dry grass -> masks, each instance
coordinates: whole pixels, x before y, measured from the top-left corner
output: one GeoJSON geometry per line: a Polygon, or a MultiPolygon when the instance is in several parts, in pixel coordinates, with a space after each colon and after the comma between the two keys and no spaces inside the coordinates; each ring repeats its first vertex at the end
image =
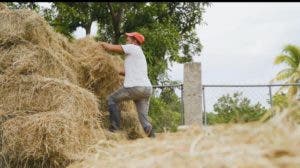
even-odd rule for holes
{"type": "Polygon", "coordinates": [[[300,133],[299,118],[294,116],[299,116],[300,106],[299,102],[293,102],[288,109],[279,113],[273,118],[265,123],[258,122],[245,124],[228,124],[212,126],[200,128],[195,126],[181,132],[160,134],[156,139],[139,139],[134,141],[122,140],[99,141],[94,150],[86,155],[89,156],[85,161],[74,163],[67,168],[117,167],[127,168],[137,167],[141,167],[145,168],[150,167],[202,167],[225,168],[271,168],[275,167],[290,168],[295,168],[300,167],[300,153],[299,149],[300,143],[300,133]]]}

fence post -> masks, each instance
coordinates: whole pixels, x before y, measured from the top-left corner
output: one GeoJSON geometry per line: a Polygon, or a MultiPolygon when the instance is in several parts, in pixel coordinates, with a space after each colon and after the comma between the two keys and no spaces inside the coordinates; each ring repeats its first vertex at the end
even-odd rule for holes
{"type": "Polygon", "coordinates": [[[270,106],[272,107],[273,106],[272,95],[271,85],[267,86],[269,87],[269,91],[270,101],[270,106]]]}
{"type": "Polygon", "coordinates": [[[184,110],[183,97],[183,85],[180,86],[181,94],[181,125],[182,125],[186,124],[184,122],[184,110]]]}
{"type": "Polygon", "coordinates": [[[203,95],[203,108],[204,120],[204,124],[206,127],[207,123],[207,115],[206,108],[205,95],[205,89],[204,85],[202,89],[203,95]]]}
{"type": "Polygon", "coordinates": [[[199,62],[191,62],[189,63],[185,63],[184,66],[184,72],[183,91],[184,89],[183,95],[184,113],[184,117],[185,125],[191,125],[195,124],[201,126],[203,125],[202,110],[202,92],[201,71],[201,63],[199,62]]]}

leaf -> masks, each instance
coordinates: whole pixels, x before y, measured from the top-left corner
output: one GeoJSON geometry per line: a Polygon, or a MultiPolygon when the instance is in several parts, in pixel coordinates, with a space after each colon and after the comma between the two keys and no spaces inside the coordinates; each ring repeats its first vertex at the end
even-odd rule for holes
{"type": "Polygon", "coordinates": [[[272,81],[272,82],[277,81],[279,81],[287,79],[293,75],[294,71],[294,70],[289,68],[287,69],[281,70],[272,81]]]}
{"type": "Polygon", "coordinates": [[[289,97],[293,97],[296,96],[297,90],[298,92],[297,86],[290,86],[288,90],[288,95],[289,97]]]}

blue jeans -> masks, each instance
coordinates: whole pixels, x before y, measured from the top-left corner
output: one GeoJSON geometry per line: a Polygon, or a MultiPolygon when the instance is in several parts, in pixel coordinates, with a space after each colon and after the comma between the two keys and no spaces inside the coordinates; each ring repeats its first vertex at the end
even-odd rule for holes
{"type": "Polygon", "coordinates": [[[136,107],[138,114],[139,120],[144,129],[147,134],[149,132],[148,131],[152,129],[152,126],[148,119],[148,114],[150,97],[152,94],[152,87],[136,86],[134,87],[126,87],[128,88],[123,87],[119,89],[113,93],[108,97],[108,108],[110,115],[110,119],[111,127],[112,131],[117,130],[120,128],[120,111],[118,107],[118,103],[121,101],[128,100],[133,100],[136,106],[136,107]]]}

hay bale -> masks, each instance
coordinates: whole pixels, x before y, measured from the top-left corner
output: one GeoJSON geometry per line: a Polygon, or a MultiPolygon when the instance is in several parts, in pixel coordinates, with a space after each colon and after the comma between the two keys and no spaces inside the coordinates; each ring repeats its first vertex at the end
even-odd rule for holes
{"type": "Polygon", "coordinates": [[[0,3],[0,11],[3,10],[8,10],[8,8],[4,3],[0,3]]]}
{"type": "MultiPolygon", "coordinates": [[[[75,73],[77,77],[82,77],[84,72],[82,65],[78,62],[77,58],[79,58],[78,54],[73,48],[72,44],[65,37],[60,34],[55,32],[43,18],[33,11],[23,9],[21,10],[1,10],[0,13],[0,44],[2,48],[3,52],[9,52],[8,48],[12,48],[24,44],[24,40],[25,41],[42,50],[47,51],[49,57],[52,57],[70,69],[75,73]]],[[[22,55],[22,50],[17,54],[22,55]]],[[[77,79],[78,81],[82,81],[82,79],[77,79]]],[[[43,75],[47,76],[45,73],[43,75]]],[[[31,51],[34,53],[35,51],[31,51]]],[[[21,46],[18,47],[22,48],[21,46]]],[[[25,48],[27,47],[23,46],[25,48]]]]}
{"type": "Polygon", "coordinates": [[[40,47],[29,42],[19,37],[15,36],[11,36],[10,38],[2,42],[0,38],[0,73],[3,74],[13,73],[26,75],[37,74],[47,77],[57,78],[59,79],[68,80],[73,83],[78,83],[77,79],[77,75],[74,71],[58,58],[58,56],[53,53],[46,48],[40,47]]]}
{"type": "MultiPolygon", "coordinates": [[[[118,89],[123,85],[124,78],[118,74],[119,70],[124,67],[123,61],[120,57],[120,55],[113,55],[105,51],[96,41],[89,37],[87,37],[76,41],[74,44],[79,51],[77,52],[82,52],[80,60],[84,65],[87,69],[86,80],[82,82],[85,88],[89,89],[91,91],[97,96],[100,101],[100,110],[104,112],[104,118],[103,127],[108,129],[109,123],[109,116],[107,102],[107,97],[112,93],[118,89]]],[[[145,136],[144,132],[139,121],[137,112],[133,101],[125,101],[120,104],[121,116],[122,116],[121,123],[121,129],[127,132],[128,138],[133,139],[139,138],[145,136]]]]}
{"type": "Polygon", "coordinates": [[[86,151],[88,146],[94,143],[99,139],[105,139],[100,123],[101,114],[98,109],[98,103],[96,97],[91,93],[67,81],[63,81],[39,76],[24,75],[10,76],[2,75],[0,78],[0,118],[1,136],[0,152],[2,157],[0,157],[0,167],[4,167],[8,165],[14,167],[39,167],[44,166],[49,167],[60,167],[65,166],[73,160],[78,159],[80,152],[86,151]]]}
{"type": "MultiPolygon", "coordinates": [[[[68,41],[65,37],[60,34],[55,32],[53,29],[40,15],[33,11],[26,9],[19,9],[15,10],[10,10],[0,11],[0,19],[1,23],[0,30],[1,30],[0,34],[1,40],[11,36],[17,36],[33,43],[34,44],[47,48],[55,50],[60,49],[67,50],[69,53],[71,50],[68,45],[68,41]]],[[[56,52],[61,52],[60,50],[56,52]]]]}
{"type": "Polygon", "coordinates": [[[80,62],[84,64],[88,70],[88,74],[84,74],[87,76],[87,80],[83,82],[85,82],[85,87],[93,91],[99,98],[104,97],[104,98],[111,93],[117,89],[122,86],[124,79],[118,73],[120,68],[124,67],[122,59],[118,55],[114,56],[106,52],[96,41],[89,37],[75,41],[74,44],[78,50],[78,53],[81,53],[80,62]]]}

